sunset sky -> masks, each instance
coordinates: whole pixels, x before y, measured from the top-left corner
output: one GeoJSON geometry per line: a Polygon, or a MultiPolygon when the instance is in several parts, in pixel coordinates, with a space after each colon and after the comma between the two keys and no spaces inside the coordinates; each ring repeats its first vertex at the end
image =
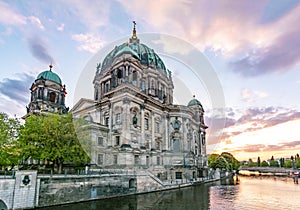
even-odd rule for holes
{"type": "Polygon", "coordinates": [[[200,100],[205,110],[206,122],[208,126],[207,135],[209,153],[227,151],[233,153],[239,160],[256,159],[259,155],[264,161],[272,157],[289,157],[300,152],[300,27],[300,2],[295,0],[251,1],[246,0],[234,1],[182,0],[178,1],[168,0],[153,1],[139,0],[127,1],[123,0],[101,1],[58,0],[0,1],[0,112],[19,117],[25,115],[30,96],[30,86],[40,72],[46,70],[51,62],[54,66],[53,71],[59,75],[67,88],[67,105],[71,108],[79,97],[93,98],[92,79],[83,79],[86,67],[91,59],[102,61],[104,49],[108,52],[131,36],[133,19],[137,22],[137,31],[142,43],[152,46],[172,72],[175,85],[175,102],[186,105],[193,95],[200,100]],[[192,58],[201,58],[211,66],[189,63],[192,58]],[[144,38],[142,34],[163,34],[155,41],[144,38]],[[224,105],[214,105],[214,97],[224,96],[224,105]],[[90,87],[79,96],[76,94],[80,85],[90,87]],[[202,78],[195,79],[193,74],[196,70],[202,78]],[[214,87],[220,87],[216,92],[209,88],[212,83],[214,87]],[[211,73],[214,77],[208,80],[206,76],[211,73]],[[191,57],[191,51],[195,56],[191,57]]]}

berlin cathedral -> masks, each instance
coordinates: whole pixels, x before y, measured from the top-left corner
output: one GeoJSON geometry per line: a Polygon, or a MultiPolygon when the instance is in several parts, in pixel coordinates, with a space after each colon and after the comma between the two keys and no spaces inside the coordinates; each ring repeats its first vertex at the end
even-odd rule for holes
{"type": "MultiPolygon", "coordinates": [[[[173,104],[173,84],[171,71],[167,69],[161,58],[151,49],[146,45],[140,42],[136,32],[136,28],[134,23],[133,33],[128,42],[121,44],[110,51],[100,64],[96,64],[95,75],[93,82],[94,88],[94,99],[81,98],[70,111],[74,118],[82,118],[89,122],[90,144],[92,149],[90,154],[92,167],[104,169],[123,169],[146,170],[162,180],[186,179],[193,179],[207,175],[206,132],[207,127],[204,122],[204,110],[201,104],[195,97],[186,105],[173,104]]],[[[50,70],[40,73],[31,88],[31,100],[27,108],[27,113],[44,112],[57,112],[63,114],[69,111],[65,104],[65,93],[66,89],[58,75],[53,72],[50,65],[50,70]]]]}

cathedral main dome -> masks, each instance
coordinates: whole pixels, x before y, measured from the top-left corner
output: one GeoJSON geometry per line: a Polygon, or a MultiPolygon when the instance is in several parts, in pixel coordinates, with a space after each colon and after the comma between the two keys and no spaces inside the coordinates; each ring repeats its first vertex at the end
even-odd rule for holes
{"type": "Polygon", "coordinates": [[[134,23],[133,34],[129,39],[129,41],[121,44],[113,48],[105,57],[102,62],[97,64],[95,77],[93,82],[95,90],[94,96],[95,100],[102,99],[109,96],[116,91],[121,86],[125,85],[133,89],[131,90],[137,94],[141,94],[157,101],[163,104],[172,104],[173,100],[173,88],[174,90],[171,71],[167,69],[164,63],[155,51],[146,45],[141,43],[136,34],[135,21],[134,23]]]}
{"type": "Polygon", "coordinates": [[[149,48],[147,45],[143,44],[140,43],[138,38],[136,36],[136,32],[134,27],[134,30],[133,35],[129,42],[121,44],[122,45],[117,46],[110,52],[108,54],[104,59],[102,63],[101,70],[103,70],[107,69],[107,67],[111,66],[116,58],[124,54],[130,54],[134,57],[137,58],[142,65],[151,66],[160,71],[165,75],[168,77],[168,73],[166,68],[165,65],[160,57],[155,53],[153,49],[149,48]]]}
{"type": "Polygon", "coordinates": [[[130,54],[139,60],[141,64],[149,66],[150,65],[154,66],[155,68],[159,70],[167,76],[167,71],[165,65],[162,60],[154,51],[144,44],[142,44],[137,41],[134,41],[130,43],[124,43],[120,45],[115,47],[104,59],[102,65],[101,70],[105,69],[112,64],[115,59],[116,58],[125,53],[129,53],[130,54]]]}

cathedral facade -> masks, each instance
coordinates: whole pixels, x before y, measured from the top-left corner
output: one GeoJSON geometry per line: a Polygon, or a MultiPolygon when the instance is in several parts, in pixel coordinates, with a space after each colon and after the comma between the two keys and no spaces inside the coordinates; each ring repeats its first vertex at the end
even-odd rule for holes
{"type": "Polygon", "coordinates": [[[165,66],[161,58],[151,49],[144,44],[140,43],[134,26],[132,38],[127,42],[115,47],[104,59],[102,63],[97,65],[94,81],[94,99],[80,99],[71,110],[75,118],[83,118],[89,122],[89,130],[91,137],[91,160],[95,167],[111,169],[137,169],[147,170],[158,176],[161,180],[190,179],[206,176],[207,170],[206,137],[206,126],[204,122],[204,110],[200,102],[194,98],[186,105],[173,104],[173,89],[172,74],[165,66]]]}

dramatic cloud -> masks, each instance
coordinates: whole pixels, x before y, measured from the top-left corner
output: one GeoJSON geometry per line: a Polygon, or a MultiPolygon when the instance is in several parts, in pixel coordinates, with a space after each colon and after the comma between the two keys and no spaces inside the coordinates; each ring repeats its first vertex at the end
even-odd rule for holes
{"type": "Polygon", "coordinates": [[[279,107],[266,107],[264,108],[249,108],[243,111],[241,110],[235,110],[227,108],[225,111],[226,115],[225,117],[217,116],[206,117],[205,121],[209,128],[208,143],[211,144],[216,144],[225,141],[229,140],[234,137],[247,132],[251,132],[264,129],[291,121],[300,119],[300,110],[292,110],[279,107]],[[216,129],[209,129],[212,124],[218,125],[217,126],[212,127],[216,129]],[[234,118],[231,116],[237,116],[234,118]]]}
{"type": "Polygon", "coordinates": [[[36,36],[32,36],[34,37],[31,37],[27,40],[29,45],[30,50],[33,56],[39,60],[40,61],[47,64],[52,63],[54,63],[54,60],[52,56],[50,55],[49,50],[46,44],[43,40],[36,36]]]}
{"type": "Polygon", "coordinates": [[[29,102],[28,101],[30,97],[30,93],[29,89],[30,85],[34,80],[35,79],[34,77],[30,75],[25,73],[26,74],[16,74],[15,77],[17,78],[6,78],[1,81],[0,82],[0,93],[1,95],[6,97],[11,101],[13,101],[17,103],[20,103],[25,106],[25,104],[29,102]]]}
{"type": "Polygon", "coordinates": [[[294,30],[284,34],[276,40],[273,45],[263,48],[258,49],[241,59],[235,62],[231,63],[233,70],[245,76],[254,76],[263,74],[274,71],[279,72],[285,71],[290,68],[300,63],[300,51],[299,47],[300,43],[299,30],[294,30]]]}
{"type": "Polygon", "coordinates": [[[245,145],[241,147],[236,148],[235,151],[236,152],[250,152],[254,153],[267,152],[279,151],[286,150],[293,150],[299,148],[300,150],[300,141],[298,140],[296,141],[282,143],[275,145],[253,144],[251,145],[245,145]]]}
{"type": "Polygon", "coordinates": [[[80,43],[79,47],[78,48],[79,50],[83,50],[92,53],[96,53],[100,48],[104,46],[105,42],[105,41],[92,34],[73,34],[71,38],[76,41],[80,43]]]}
{"type": "Polygon", "coordinates": [[[208,49],[219,53],[230,62],[232,70],[244,76],[254,76],[269,73],[287,71],[299,64],[300,50],[296,47],[300,45],[299,28],[295,27],[298,23],[300,18],[300,10],[299,3],[289,2],[291,6],[281,6],[287,2],[281,3],[275,3],[278,14],[270,8],[274,2],[266,1],[241,1],[237,2],[221,1],[208,2],[203,0],[197,1],[192,1],[182,0],[175,3],[171,0],[163,1],[154,1],[148,2],[136,0],[131,4],[123,0],[118,1],[127,9],[128,13],[140,17],[137,21],[146,23],[149,30],[159,31],[163,33],[174,34],[196,44],[196,46],[203,50],[208,49]],[[188,22],[186,18],[181,17],[188,16],[188,22]],[[155,10],[149,9],[150,8],[155,8],[155,10]]]}

